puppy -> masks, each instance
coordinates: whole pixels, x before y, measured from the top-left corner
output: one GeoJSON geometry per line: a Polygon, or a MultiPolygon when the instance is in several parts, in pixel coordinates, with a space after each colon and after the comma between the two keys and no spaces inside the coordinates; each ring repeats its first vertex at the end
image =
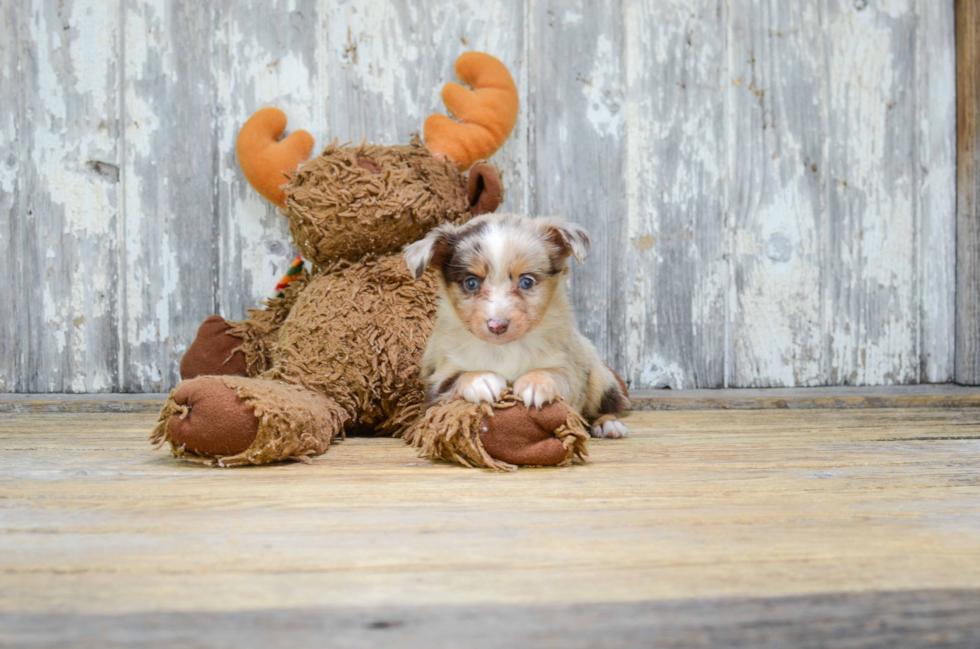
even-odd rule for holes
{"type": "Polygon", "coordinates": [[[593,345],[575,329],[566,286],[569,256],[583,264],[590,246],[589,234],[579,226],[550,219],[534,219],[508,214],[490,214],[473,219],[460,227],[449,223],[431,231],[425,238],[406,247],[403,254],[410,271],[419,279],[429,266],[436,271],[440,289],[440,301],[432,334],[423,358],[423,374],[432,401],[460,396],[474,403],[496,401],[508,384],[527,407],[540,407],[559,398],[592,423],[592,436],[614,438],[627,437],[628,429],[616,417],[630,405],[617,377],[602,361],[593,345]]]}

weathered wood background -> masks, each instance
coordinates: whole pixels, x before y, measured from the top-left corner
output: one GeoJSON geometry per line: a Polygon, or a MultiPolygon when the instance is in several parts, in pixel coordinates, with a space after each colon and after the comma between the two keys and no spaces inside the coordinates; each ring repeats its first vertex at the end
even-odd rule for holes
{"type": "Polygon", "coordinates": [[[215,312],[235,319],[270,293],[293,253],[284,220],[245,183],[233,156],[236,131],[252,111],[269,104],[285,108],[292,128],[306,128],[322,145],[334,139],[404,143],[430,112],[444,111],[438,96],[458,54],[473,48],[493,53],[511,67],[523,100],[517,129],[494,161],[505,170],[508,211],[565,215],[592,230],[595,251],[572,281],[579,323],[612,365],[638,387],[795,386],[945,382],[954,374],[956,96],[953,0],[629,0],[616,4],[562,0],[356,1],[309,0],[185,2],[158,0],[0,0],[0,281],[5,297],[0,315],[0,392],[160,391],[175,384],[177,364],[202,319],[215,312]]]}

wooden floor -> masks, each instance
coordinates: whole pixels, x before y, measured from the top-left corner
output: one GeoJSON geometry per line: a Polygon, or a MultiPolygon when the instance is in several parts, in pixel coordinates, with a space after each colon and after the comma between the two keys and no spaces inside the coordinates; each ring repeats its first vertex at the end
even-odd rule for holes
{"type": "Polygon", "coordinates": [[[173,459],[145,442],[155,417],[145,413],[0,413],[0,646],[266,646],[289,636],[290,646],[399,647],[646,646],[638,639],[658,637],[657,646],[827,646],[827,637],[858,646],[980,646],[980,408],[889,408],[820,410],[654,411],[631,413],[632,438],[592,442],[588,465],[501,474],[421,461],[397,439],[348,439],[314,462],[232,470],[210,469],[173,459]]]}

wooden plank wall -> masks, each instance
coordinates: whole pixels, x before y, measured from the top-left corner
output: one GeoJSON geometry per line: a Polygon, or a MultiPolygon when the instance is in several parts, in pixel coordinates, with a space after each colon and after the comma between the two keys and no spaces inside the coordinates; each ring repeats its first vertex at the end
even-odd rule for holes
{"type": "Polygon", "coordinates": [[[216,312],[233,319],[268,295],[293,254],[285,222],[244,182],[233,155],[236,131],[251,112],[267,104],[285,108],[292,126],[313,132],[319,147],[334,139],[405,143],[430,112],[443,111],[438,94],[460,52],[476,49],[494,53],[512,69],[523,101],[516,131],[494,161],[505,170],[506,210],[561,215],[588,226],[594,237],[593,255],[572,277],[580,327],[633,386],[684,388],[895,384],[952,381],[955,367],[956,97],[953,0],[627,0],[615,6],[582,0],[463,0],[453,4],[405,0],[290,0],[192,3],[146,0],[0,0],[0,280],[13,306],[0,315],[0,392],[160,391],[175,384],[177,364],[203,317],[216,312]]]}

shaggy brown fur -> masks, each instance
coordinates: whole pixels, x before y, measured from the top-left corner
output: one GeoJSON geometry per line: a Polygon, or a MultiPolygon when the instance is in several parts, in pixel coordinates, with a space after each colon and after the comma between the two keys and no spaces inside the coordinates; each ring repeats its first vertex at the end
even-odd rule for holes
{"type": "Polygon", "coordinates": [[[413,242],[437,225],[448,222],[461,223],[471,217],[464,178],[456,166],[437,159],[415,138],[410,146],[382,146],[366,144],[356,147],[342,147],[333,142],[321,155],[300,167],[284,190],[286,196],[284,214],[289,220],[292,235],[303,257],[318,265],[326,265],[340,259],[356,260],[368,254],[381,254],[399,251],[405,244],[413,242]]]}

